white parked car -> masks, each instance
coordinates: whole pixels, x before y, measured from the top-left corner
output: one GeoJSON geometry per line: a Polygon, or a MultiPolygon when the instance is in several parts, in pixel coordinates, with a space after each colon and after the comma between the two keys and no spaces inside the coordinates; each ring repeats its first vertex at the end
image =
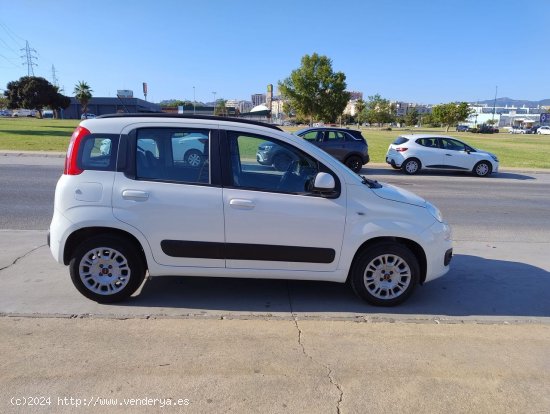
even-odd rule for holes
{"type": "Polygon", "coordinates": [[[550,134],[550,126],[542,126],[537,130],[537,134],[550,134]]]}
{"type": "Polygon", "coordinates": [[[395,305],[405,300],[417,286],[443,275],[448,271],[452,255],[451,231],[438,209],[420,197],[399,188],[361,177],[319,148],[299,137],[286,133],[274,126],[238,119],[198,116],[118,114],[82,121],[74,132],[69,145],[64,172],[57,184],[54,209],[48,240],[54,259],[69,266],[72,282],[84,296],[101,303],[126,300],[141,286],[147,271],[150,276],[168,275],[315,280],[345,283],[348,279],[356,294],[370,303],[385,306],[395,305]],[[286,172],[259,163],[256,158],[257,147],[264,142],[284,147],[293,157],[286,172]],[[189,141],[202,144],[202,162],[197,166],[182,158],[189,141]]]}
{"type": "Polygon", "coordinates": [[[436,135],[419,135],[401,135],[389,146],[386,156],[386,162],[396,169],[400,169],[407,174],[415,174],[424,169],[442,169],[464,171],[469,171],[480,177],[484,177],[497,172],[499,167],[499,161],[496,155],[488,152],[477,149],[453,137],[436,135]]]}

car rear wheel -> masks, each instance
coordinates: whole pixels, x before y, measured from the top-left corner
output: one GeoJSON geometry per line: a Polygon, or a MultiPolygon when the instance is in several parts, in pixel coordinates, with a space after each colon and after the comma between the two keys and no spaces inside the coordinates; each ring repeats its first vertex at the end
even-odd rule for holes
{"type": "Polygon", "coordinates": [[[355,155],[351,155],[344,161],[345,165],[353,171],[357,173],[361,171],[363,165],[362,161],[360,157],[355,155]]]}
{"type": "Polygon", "coordinates": [[[190,150],[186,152],[184,156],[184,160],[186,164],[192,167],[200,167],[202,164],[203,160],[203,156],[201,152],[197,150],[190,150]]]}
{"type": "Polygon", "coordinates": [[[401,168],[403,172],[409,175],[412,175],[417,173],[420,169],[421,168],[421,164],[419,160],[415,158],[412,158],[407,160],[402,164],[401,168]]]}
{"type": "Polygon", "coordinates": [[[473,173],[479,177],[485,177],[492,173],[492,168],[490,164],[489,163],[485,161],[480,161],[482,162],[479,162],[474,166],[473,173]]]}
{"type": "Polygon", "coordinates": [[[353,265],[350,275],[350,283],[355,293],[370,304],[381,306],[392,306],[400,304],[409,297],[418,283],[420,271],[417,259],[407,247],[397,243],[386,243],[373,246],[362,252],[353,265]]]}
{"type": "Polygon", "coordinates": [[[85,241],[77,247],[69,264],[71,278],[74,285],[85,297],[100,303],[112,303],[127,299],[138,289],[145,277],[145,265],[135,246],[126,239],[116,236],[105,235],[94,237],[85,241]]]}

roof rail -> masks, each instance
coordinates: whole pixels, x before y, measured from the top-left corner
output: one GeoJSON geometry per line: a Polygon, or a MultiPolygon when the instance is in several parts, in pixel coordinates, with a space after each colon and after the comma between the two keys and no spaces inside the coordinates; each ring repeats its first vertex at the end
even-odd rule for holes
{"type": "Polygon", "coordinates": [[[174,114],[166,113],[118,113],[114,114],[99,115],[96,119],[115,118],[133,118],[137,117],[160,118],[194,119],[218,121],[223,121],[256,125],[282,131],[282,129],[275,125],[236,117],[227,117],[207,115],[174,114]]]}

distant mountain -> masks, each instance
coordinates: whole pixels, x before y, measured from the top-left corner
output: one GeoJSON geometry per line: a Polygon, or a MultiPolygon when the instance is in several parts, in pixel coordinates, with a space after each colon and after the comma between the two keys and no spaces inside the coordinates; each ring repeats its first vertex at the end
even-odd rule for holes
{"type": "MultiPolygon", "coordinates": [[[[500,107],[509,106],[521,107],[525,106],[527,107],[534,108],[540,106],[550,106],[550,99],[545,99],[538,101],[520,100],[504,97],[502,98],[496,98],[496,106],[500,107]]],[[[486,104],[492,106],[494,102],[494,98],[489,100],[480,101],[475,102],[481,104],[486,104]]]]}

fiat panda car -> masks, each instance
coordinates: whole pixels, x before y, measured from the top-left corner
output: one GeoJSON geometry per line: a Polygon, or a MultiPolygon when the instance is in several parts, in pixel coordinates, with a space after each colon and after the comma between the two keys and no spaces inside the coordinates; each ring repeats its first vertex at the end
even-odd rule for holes
{"type": "Polygon", "coordinates": [[[371,304],[389,306],[403,302],[417,286],[443,275],[448,271],[452,255],[451,230],[436,207],[418,196],[396,187],[361,177],[321,149],[301,138],[284,132],[277,127],[252,121],[202,116],[115,114],[82,121],[73,133],[67,152],[64,171],[56,186],[54,212],[47,240],[54,258],[68,267],[73,284],[84,296],[100,303],[126,300],[139,288],[147,274],[153,277],[161,275],[317,280],[344,283],[348,280],[356,293],[371,304]],[[259,145],[267,143],[285,148],[292,160],[284,171],[258,162],[256,155],[259,145]],[[185,160],[183,148],[192,148],[185,138],[193,139],[201,158],[197,164],[185,160]]]}

